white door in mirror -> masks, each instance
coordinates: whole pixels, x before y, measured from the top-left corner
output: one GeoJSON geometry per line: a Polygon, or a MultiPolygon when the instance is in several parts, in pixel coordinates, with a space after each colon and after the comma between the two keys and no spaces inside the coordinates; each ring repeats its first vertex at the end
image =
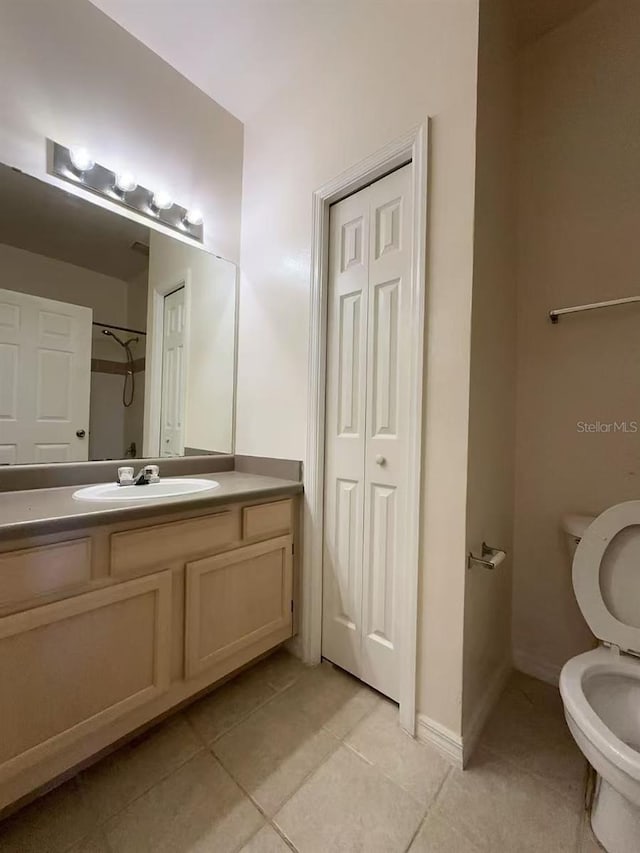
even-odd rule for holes
{"type": "Polygon", "coordinates": [[[88,308],[7,290],[0,289],[0,419],[2,423],[0,434],[0,464],[86,461],[88,457],[89,396],[90,392],[92,311],[88,308]]]}
{"type": "Polygon", "coordinates": [[[183,286],[165,296],[162,353],[162,393],[160,443],[160,455],[164,457],[172,457],[184,455],[185,373],[186,369],[185,353],[186,321],[185,296],[185,287],[183,286]]]}
{"type": "Polygon", "coordinates": [[[139,486],[122,486],[113,483],[101,484],[82,488],[73,493],[72,497],[76,500],[117,502],[141,501],[201,493],[217,488],[221,484],[214,480],[195,478],[164,478],[158,482],[139,486]]]}

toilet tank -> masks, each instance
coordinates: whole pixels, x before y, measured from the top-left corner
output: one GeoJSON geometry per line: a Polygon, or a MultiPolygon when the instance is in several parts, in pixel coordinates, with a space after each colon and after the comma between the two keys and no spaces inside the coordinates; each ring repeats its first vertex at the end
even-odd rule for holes
{"type": "Polygon", "coordinates": [[[562,527],[565,534],[569,551],[569,567],[571,568],[577,546],[589,525],[594,521],[596,516],[576,514],[567,514],[562,517],[562,527]]]}

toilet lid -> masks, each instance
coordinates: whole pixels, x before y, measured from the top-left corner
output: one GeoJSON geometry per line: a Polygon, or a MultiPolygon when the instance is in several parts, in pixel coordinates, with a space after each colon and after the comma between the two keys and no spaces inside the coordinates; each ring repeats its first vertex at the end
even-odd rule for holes
{"type": "Polygon", "coordinates": [[[572,573],[574,590],[580,608],[593,633],[602,641],[614,644],[624,651],[640,652],[640,619],[631,614],[638,614],[637,605],[640,599],[640,500],[627,502],[611,507],[597,517],[586,531],[578,546],[574,557],[572,573]],[[618,589],[618,604],[614,592],[618,589]],[[620,534],[617,543],[612,542],[620,534]],[[628,624],[631,619],[637,624],[628,624]]]}

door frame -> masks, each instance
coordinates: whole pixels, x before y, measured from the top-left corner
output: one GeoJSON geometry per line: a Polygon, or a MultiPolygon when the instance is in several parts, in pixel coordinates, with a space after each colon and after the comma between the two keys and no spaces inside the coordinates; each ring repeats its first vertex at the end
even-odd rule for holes
{"type": "MultiPolygon", "coordinates": [[[[184,335],[188,351],[191,302],[191,269],[187,268],[170,278],[154,284],[149,302],[147,316],[147,346],[145,356],[145,388],[143,442],[143,456],[155,458],[160,456],[160,447],[162,391],[163,347],[164,337],[164,300],[167,295],[183,287],[185,291],[184,300],[185,316],[184,335]]],[[[185,365],[188,374],[188,360],[185,365]]],[[[184,426],[186,432],[186,411],[184,426]]]]}
{"type": "Polygon", "coordinates": [[[411,359],[409,380],[410,400],[407,471],[406,573],[400,585],[399,655],[400,671],[399,717],[402,728],[415,735],[419,564],[421,538],[420,534],[423,427],[423,379],[425,364],[425,329],[428,162],[429,118],[424,122],[319,188],[313,195],[312,224],[311,295],[309,341],[309,363],[304,522],[304,567],[301,585],[301,650],[304,661],[313,664],[321,660],[323,585],[325,435],[325,409],[326,387],[329,219],[330,206],[398,168],[411,163],[412,169],[413,205],[411,276],[411,359]]]}

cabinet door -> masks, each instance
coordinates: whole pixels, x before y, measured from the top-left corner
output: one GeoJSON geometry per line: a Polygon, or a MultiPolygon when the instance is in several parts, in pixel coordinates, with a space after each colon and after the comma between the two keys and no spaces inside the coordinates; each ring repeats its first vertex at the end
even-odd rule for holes
{"type": "Polygon", "coordinates": [[[0,618],[0,782],[52,755],[82,737],[154,698],[168,688],[170,679],[171,572],[163,572],[0,618]]]}
{"type": "Polygon", "coordinates": [[[189,563],[186,567],[186,625],[185,666],[186,676],[191,677],[258,641],[273,635],[274,645],[288,638],[292,632],[292,536],[286,536],[189,563]]]}

